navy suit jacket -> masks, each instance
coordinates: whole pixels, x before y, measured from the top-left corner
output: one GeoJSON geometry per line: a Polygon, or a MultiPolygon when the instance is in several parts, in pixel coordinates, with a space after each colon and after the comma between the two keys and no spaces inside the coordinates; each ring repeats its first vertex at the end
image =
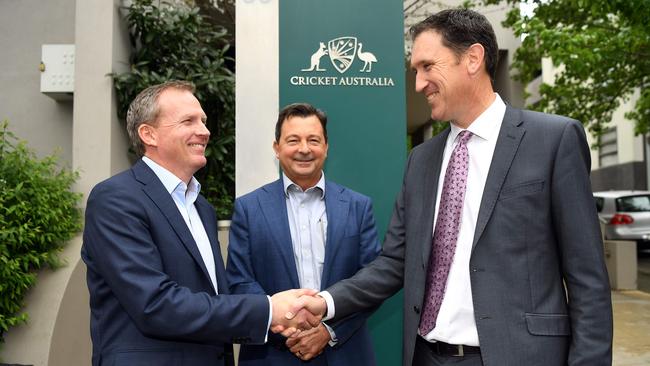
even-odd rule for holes
{"type": "MultiPolygon", "coordinates": [[[[280,291],[300,287],[294,256],[288,219],[285,194],[281,178],[237,199],[235,205],[230,232],[227,273],[231,291],[238,294],[273,294],[280,291]]],[[[352,275],[376,257],[380,250],[370,198],[326,180],[325,189],[325,202],[328,221],[324,263],[321,284],[326,287],[352,275]]],[[[311,365],[355,366],[375,364],[371,341],[365,322],[370,312],[364,312],[330,325],[334,329],[339,343],[333,348],[328,345],[322,354],[310,361],[311,365]]],[[[271,334],[267,345],[242,345],[239,360],[240,366],[299,365],[303,363],[284,347],[285,338],[271,334]]]]}
{"type": "MultiPolygon", "coordinates": [[[[589,181],[590,155],[582,124],[568,118],[507,107],[484,188],[476,225],[469,267],[473,307],[484,366],[610,366],[612,357],[612,317],[611,298],[598,219],[589,181]]],[[[411,366],[424,297],[427,268],[430,256],[436,195],[448,130],[413,149],[406,165],[402,189],[397,199],[381,255],[352,278],[338,283],[328,289],[334,300],[337,317],[375,306],[404,286],[403,366],[411,366]]]]}
{"type": "Polygon", "coordinates": [[[253,295],[229,295],[223,263],[217,239],[216,216],[213,207],[200,195],[195,204],[211,243],[216,269],[219,295],[216,295],[195,242],[171,196],[156,175],[143,161],[139,160],[132,168],[98,184],[91,192],[87,203],[85,227],[83,236],[82,257],[87,266],[87,282],[90,294],[91,322],[91,334],[93,345],[93,366],[106,365],[175,365],[232,365],[231,343],[264,342],[267,330],[269,307],[267,296],[253,295]]]}

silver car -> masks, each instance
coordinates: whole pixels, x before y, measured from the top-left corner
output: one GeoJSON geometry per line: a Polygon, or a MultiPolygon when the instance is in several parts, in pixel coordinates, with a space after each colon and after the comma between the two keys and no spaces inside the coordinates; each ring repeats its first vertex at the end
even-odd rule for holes
{"type": "Polygon", "coordinates": [[[604,223],[605,231],[605,239],[614,240],[633,240],[637,242],[637,247],[639,250],[646,249],[650,249],[650,191],[604,191],[602,192],[594,192],[594,195],[600,220],[604,223]]]}

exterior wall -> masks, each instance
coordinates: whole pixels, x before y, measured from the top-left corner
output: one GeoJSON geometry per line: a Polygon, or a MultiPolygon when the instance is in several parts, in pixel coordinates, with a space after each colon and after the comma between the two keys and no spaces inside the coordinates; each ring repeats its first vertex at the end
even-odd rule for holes
{"type": "Polygon", "coordinates": [[[591,176],[592,188],[593,192],[611,190],[646,190],[648,186],[646,172],[647,168],[645,162],[639,161],[630,162],[608,166],[600,169],[592,170],[591,176]]]}
{"type": "Polygon", "coordinates": [[[75,0],[54,0],[50,1],[32,0],[0,1],[0,49],[2,53],[0,60],[0,121],[8,119],[10,128],[19,138],[27,141],[29,147],[35,150],[39,156],[50,155],[57,150],[63,164],[72,165],[72,105],[70,101],[58,102],[40,92],[40,79],[39,64],[41,60],[41,44],[74,44],[75,0]]]}
{"type": "MultiPolygon", "coordinates": [[[[592,186],[594,191],[601,190],[612,190],[631,189],[644,190],[648,189],[648,173],[647,160],[645,156],[647,148],[644,142],[645,140],[643,135],[635,136],[634,129],[634,123],[624,117],[624,114],[634,108],[635,104],[640,92],[636,91],[629,100],[621,105],[613,114],[610,126],[616,128],[617,150],[618,163],[613,165],[601,166],[598,153],[598,149],[592,149],[592,186]]],[[[595,139],[589,136],[590,143],[594,143],[595,139]]]]}
{"type": "MultiPolygon", "coordinates": [[[[40,151],[47,154],[55,146],[60,146],[65,153],[65,161],[81,173],[75,189],[83,194],[83,206],[90,190],[95,184],[130,165],[127,154],[127,140],[124,125],[117,119],[115,95],[109,73],[128,67],[128,37],[125,24],[119,10],[122,0],[49,1],[23,0],[0,2],[0,45],[4,51],[20,60],[3,57],[0,62],[10,64],[0,74],[4,92],[0,95],[0,113],[12,113],[16,121],[24,120],[17,133],[40,151]],[[75,89],[73,102],[58,103],[39,92],[40,86],[38,67],[40,60],[40,45],[44,43],[75,43],[75,89]],[[66,37],[59,35],[59,27],[66,30],[66,37]],[[20,29],[21,39],[15,39],[16,29],[20,29]]],[[[61,256],[67,265],[55,271],[44,269],[38,273],[38,282],[25,299],[28,323],[11,329],[5,336],[6,343],[0,348],[0,358],[3,362],[39,366],[89,365],[91,352],[88,297],[85,281],[85,267],[80,258],[81,234],[70,241],[61,256]]]]}

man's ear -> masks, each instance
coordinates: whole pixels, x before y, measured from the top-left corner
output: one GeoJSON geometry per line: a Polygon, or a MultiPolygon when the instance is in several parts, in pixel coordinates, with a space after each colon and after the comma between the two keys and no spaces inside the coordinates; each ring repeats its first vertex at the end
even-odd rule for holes
{"type": "Polygon", "coordinates": [[[279,145],[277,141],[273,141],[273,142],[272,146],[275,153],[275,156],[278,160],[279,158],[279,145]]]}
{"type": "Polygon", "coordinates": [[[144,145],[149,146],[157,146],[157,136],[155,128],[153,126],[143,123],[138,128],[138,134],[140,138],[144,145]]]}
{"type": "Polygon", "coordinates": [[[483,46],[479,43],[475,43],[468,48],[465,53],[466,63],[468,72],[472,77],[476,76],[483,70],[485,62],[485,50],[483,46]]]}

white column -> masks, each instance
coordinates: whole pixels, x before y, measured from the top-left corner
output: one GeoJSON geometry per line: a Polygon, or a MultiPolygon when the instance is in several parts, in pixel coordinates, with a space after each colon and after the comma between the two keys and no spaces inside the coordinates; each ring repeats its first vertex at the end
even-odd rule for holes
{"type": "Polygon", "coordinates": [[[236,195],[239,196],[253,190],[262,185],[278,178],[278,164],[272,149],[275,123],[278,114],[279,94],[279,29],[278,0],[237,0],[236,7],[236,156],[236,195]]]}

